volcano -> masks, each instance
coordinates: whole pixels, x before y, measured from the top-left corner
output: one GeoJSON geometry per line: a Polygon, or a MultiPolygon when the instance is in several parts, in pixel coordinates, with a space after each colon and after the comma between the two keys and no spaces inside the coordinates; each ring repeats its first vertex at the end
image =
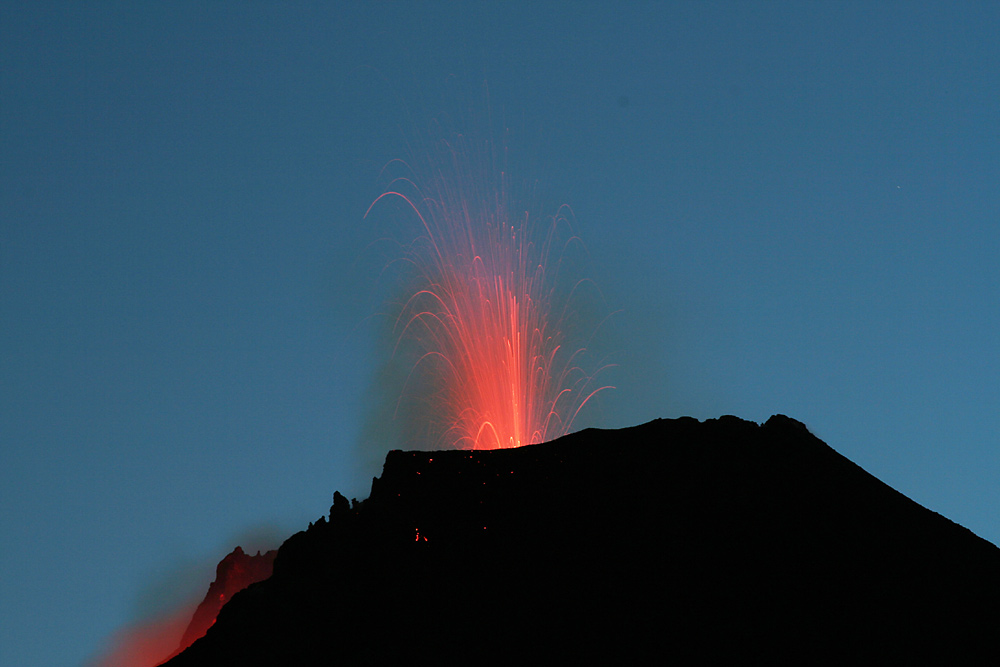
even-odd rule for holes
{"type": "Polygon", "coordinates": [[[337,493],[330,513],[281,545],[271,577],[233,595],[204,637],[167,663],[171,667],[220,665],[453,664],[698,662],[772,660],[793,663],[871,661],[963,662],[995,654],[1000,616],[1000,549],[897,492],[833,450],[793,419],[778,414],[761,425],[736,418],[659,420],[624,430],[585,430],[548,443],[504,450],[390,451],[367,500],[353,505],[337,493]]]}

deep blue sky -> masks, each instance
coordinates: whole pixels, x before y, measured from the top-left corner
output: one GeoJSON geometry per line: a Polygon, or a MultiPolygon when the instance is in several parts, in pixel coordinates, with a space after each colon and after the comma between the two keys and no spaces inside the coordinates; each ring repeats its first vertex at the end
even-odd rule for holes
{"type": "Polygon", "coordinates": [[[890,485],[995,543],[1000,542],[1000,339],[1000,9],[996,3],[531,3],[508,3],[182,4],[163,6],[4,3],[0,9],[0,448],[0,665],[81,665],[116,628],[158,607],[172,591],[205,590],[215,562],[235,545],[281,539],[327,511],[334,489],[364,498],[375,470],[359,470],[352,457],[374,368],[364,281],[350,266],[371,238],[361,216],[379,190],[378,169],[406,151],[399,127],[429,122],[438,105],[474,103],[487,81],[492,107],[510,117],[524,179],[538,182],[549,208],[571,204],[620,334],[618,390],[597,421],[612,428],[660,417],[736,415],[756,421],[785,412],[890,485]]]}

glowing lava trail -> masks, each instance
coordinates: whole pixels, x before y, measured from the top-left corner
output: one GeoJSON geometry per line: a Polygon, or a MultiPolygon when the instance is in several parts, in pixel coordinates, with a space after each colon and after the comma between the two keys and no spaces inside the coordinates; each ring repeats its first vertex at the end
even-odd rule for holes
{"type": "Polygon", "coordinates": [[[592,363],[586,343],[596,329],[593,313],[595,301],[593,283],[578,276],[585,253],[570,224],[568,206],[541,220],[517,206],[510,193],[509,178],[491,141],[475,142],[464,135],[454,134],[437,144],[424,170],[396,160],[386,170],[402,170],[368,209],[366,217],[385,209],[419,226],[417,238],[398,245],[402,250],[389,265],[402,265],[404,291],[391,314],[395,357],[406,356],[407,374],[396,409],[411,401],[410,411],[426,430],[428,447],[501,448],[544,442],[569,432],[575,419],[595,394],[611,387],[597,383],[595,377],[609,366],[592,363]]]}

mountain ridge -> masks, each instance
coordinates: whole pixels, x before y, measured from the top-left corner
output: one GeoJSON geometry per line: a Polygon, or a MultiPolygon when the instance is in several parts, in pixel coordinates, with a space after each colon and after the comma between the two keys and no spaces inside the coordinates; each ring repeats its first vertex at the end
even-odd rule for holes
{"type": "Polygon", "coordinates": [[[389,664],[422,655],[442,664],[585,660],[611,661],[673,658],[683,661],[761,657],[802,660],[971,658],[996,649],[992,636],[1000,617],[1000,549],[889,487],[812,435],[802,423],[778,414],[761,425],[730,416],[700,422],[692,418],[662,420],[614,431],[588,429],[545,444],[491,451],[390,452],[367,500],[352,506],[337,493],[330,514],[288,539],[277,553],[272,577],[233,596],[204,637],[166,664],[170,666],[297,663],[389,664]]]}

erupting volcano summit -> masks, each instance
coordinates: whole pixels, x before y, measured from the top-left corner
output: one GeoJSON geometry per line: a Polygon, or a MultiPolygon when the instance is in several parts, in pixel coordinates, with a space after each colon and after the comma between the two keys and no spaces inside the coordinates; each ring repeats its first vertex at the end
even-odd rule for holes
{"type": "Polygon", "coordinates": [[[784,664],[903,662],[966,664],[993,651],[1000,614],[1000,549],[910,500],[846,460],[792,419],[776,415],[762,425],[734,418],[661,420],[619,431],[586,430],[545,444],[493,451],[390,452],[367,500],[352,507],[339,497],[330,514],[287,540],[278,552],[272,577],[232,597],[205,636],[167,664],[173,667],[232,665],[426,664],[622,664],[778,661],[784,664]]]}

